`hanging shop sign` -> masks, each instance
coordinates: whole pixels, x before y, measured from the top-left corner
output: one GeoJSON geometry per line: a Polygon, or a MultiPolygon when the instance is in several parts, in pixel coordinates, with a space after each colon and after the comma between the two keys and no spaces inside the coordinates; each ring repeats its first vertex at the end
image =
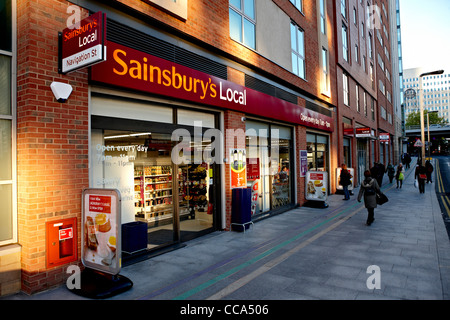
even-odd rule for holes
{"type": "Polygon", "coordinates": [[[86,189],[83,191],[82,220],[83,239],[82,248],[82,261],[85,266],[93,269],[115,275],[120,272],[121,264],[121,200],[120,191],[113,189],[86,189]]]}
{"type": "Polygon", "coordinates": [[[106,39],[106,15],[101,12],[98,12],[82,20],[78,28],[73,27],[64,29],[63,31],[58,33],[59,39],[59,57],[58,61],[59,65],[59,72],[64,74],[85,67],[101,62],[106,60],[106,49],[105,45],[106,39]]]}
{"type": "MultiPolygon", "coordinates": [[[[336,189],[339,190],[343,190],[343,186],[341,185],[340,184],[340,176],[342,169],[343,168],[339,167],[336,170],[336,189]]],[[[354,168],[347,168],[347,169],[351,175],[352,176],[350,180],[351,182],[351,183],[348,187],[348,191],[353,190],[354,174],[354,168]]]]}
{"type": "Polygon", "coordinates": [[[333,119],[314,111],[223,79],[209,75],[187,67],[108,41],[107,61],[92,67],[89,79],[93,82],[102,83],[124,88],[186,100],[193,102],[229,109],[282,121],[299,124],[317,129],[333,132],[333,119]]]}
{"type": "Polygon", "coordinates": [[[325,201],[327,200],[328,192],[328,173],[321,171],[307,171],[306,176],[305,183],[306,181],[305,196],[306,200],[325,201]]]}
{"type": "Polygon", "coordinates": [[[238,188],[246,188],[247,186],[246,158],[246,149],[230,149],[230,163],[231,185],[231,189],[238,188]]]}
{"type": "Polygon", "coordinates": [[[388,142],[390,141],[390,137],[389,133],[379,133],[379,136],[380,142],[388,142]]]}
{"type": "Polygon", "coordinates": [[[369,127],[357,127],[359,128],[355,128],[355,137],[358,138],[367,138],[376,139],[375,132],[374,130],[369,127]]]}

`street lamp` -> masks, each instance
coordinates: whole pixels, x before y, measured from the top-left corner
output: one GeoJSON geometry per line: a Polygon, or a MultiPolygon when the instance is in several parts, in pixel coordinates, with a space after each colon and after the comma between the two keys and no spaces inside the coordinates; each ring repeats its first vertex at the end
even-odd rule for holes
{"type": "Polygon", "coordinates": [[[424,115],[422,101],[422,77],[432,75],[439,75],[444,73],[444,70],[438,70],[436,71],[429,72],[425,73],[422,73],[419,77],[419,91],[420,89],[419,98],[420,114],[421,134],[422,144],[423,142],[422,150],[421,154],[422,160],[421,162],[424,167],[425,163],[425,144],[424,123],[424,115]]]}

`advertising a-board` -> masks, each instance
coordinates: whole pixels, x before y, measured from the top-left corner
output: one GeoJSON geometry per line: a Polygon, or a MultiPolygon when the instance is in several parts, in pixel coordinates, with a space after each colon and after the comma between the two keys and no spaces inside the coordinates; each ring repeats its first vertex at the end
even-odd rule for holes
{"type": "Polygon", "coordinates": [[[305,196],[306,200],[326,201],[328,196],[328,173],[323,171],[307,171],[305,182],[306,180],[305,196]]]}
{"type": "Polygon", "coordinates": [[[83,191],[83,204],[82,225],[83,233],[82,256],[82,261],[85,266],[93,269],[115,275],[120,272],[121,264],[121,232],[120,194],[118,190],[108,189],[87,189],[83,191]]]}

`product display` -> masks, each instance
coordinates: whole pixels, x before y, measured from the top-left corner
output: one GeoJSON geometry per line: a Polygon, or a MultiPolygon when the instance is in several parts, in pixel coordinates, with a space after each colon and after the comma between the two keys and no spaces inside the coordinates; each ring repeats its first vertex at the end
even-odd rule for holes
{"type": "Polygon", "coordinates": [[[135,166],[134,182],[136,218],[136,220],[140,220],[150,222],[160,221],[162,225],[164,219],[171,219],[173,215],[172,196],[172,166],[135,166]]]}

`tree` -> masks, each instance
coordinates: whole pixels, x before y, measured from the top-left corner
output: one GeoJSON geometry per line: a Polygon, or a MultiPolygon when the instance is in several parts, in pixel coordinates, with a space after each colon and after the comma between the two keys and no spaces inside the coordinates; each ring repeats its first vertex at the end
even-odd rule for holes
{"type": "MultiPolygon", "coordinates": [[[[416,112],[412,112],[408,114],[406,121],[406,126],[419,125],[420,125],[420,112],[418,111],[416,112]]],[[[429,115],[429,124],[445,124],[448,122],[444,117],[440,117],[437,112],[430,112],[429,115]]],[[[426,128],[427,122],[427,116],[428,110],[424,110],[424,124],[426,128]]]]}

